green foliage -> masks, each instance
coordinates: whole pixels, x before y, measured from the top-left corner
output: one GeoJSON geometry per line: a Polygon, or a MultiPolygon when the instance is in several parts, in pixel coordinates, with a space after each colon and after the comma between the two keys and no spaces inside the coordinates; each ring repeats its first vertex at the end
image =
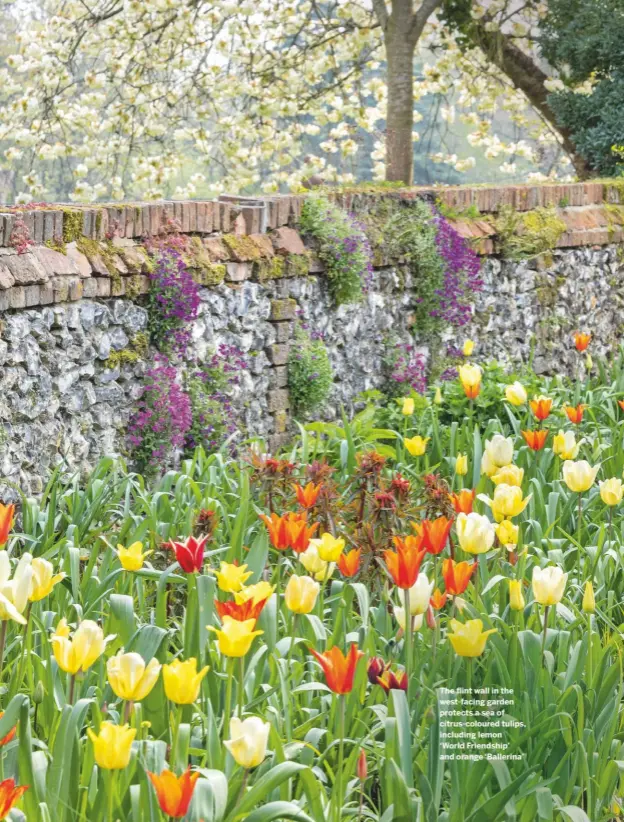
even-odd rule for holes
{"type": "Polygon", "coordinates": [[[621,139],[624,132],[624,54],[622,48],[624,33],[624,5],[621,0],[549,0],[547,14],[541,24],[541,49],[548,62],[559,70],[568,88],[549,95],[548,102],[555,114],[560,125],[568,130],[577,149],[593,171],[606,176],[617,173],[619,163],[610,148],[621,139]],[[573,87],[589,80],[592,84],[590,93],[576,93],[573,87]]]}
{"type": "Polygon", "coordinates": [[[305,199],[300,222],[300,229],[317,241],[319,257],[325,265],[331,295],[337,305],[360,301],[363,291],[363,280],[370,269],[372,257],[368,240],[361,226],[343,210],[329,201],[324,195],[314,194],[305,199]]]}
{"type": "Polygon", "coordinates": [[[295,330],[294,342],[291,346],[288,363],[288,388],[295,415],[306,415],[312,412],[318,412],[329,395],[333,378],[331,365],[326,347],[321,339],[312,339],[309,334],[300,327],[295,330]]]}
{"type": "Polygon", "coordinates": [[[63,242],[66,243],[76,241],[81,238],[82,234],[83,218],[82,210],[66,208],[63,211],[63,242]]]}
{"type": "Polygon", "coordinates": [[[410,268],[417,302],[414,325],[420,334],[431,334],[440,330],[443,323],[431,313],[439,306],[438,293],[444,285],[444,262],[439,252],[436,242],[437,232],[430,207],[425,201],[415,200],[407,207],[392,208],[380,229],[386,254],[392,259],[403,258],[410,268]]]}
{"type": "Polygon", "coordinates": [[[511,207],[504,207],[500,211],[495,223],[501,253],[508,259],[517,260],[531,258],[553,249],[562,235],[567,229],[566,225],[557,214],[555,208],[539,208],[526,212],[517,212],[511,207]]]}

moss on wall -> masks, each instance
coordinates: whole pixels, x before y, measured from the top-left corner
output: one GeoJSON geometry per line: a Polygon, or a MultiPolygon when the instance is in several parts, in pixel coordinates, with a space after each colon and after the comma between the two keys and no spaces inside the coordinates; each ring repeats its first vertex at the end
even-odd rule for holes
{"type": "Polygon", "coordinates": [[[80,209],[63,208],[63,241],[67,243],[79,240],[82,236],[83,220],[83,213],[80,209]]]}
{"type": "Polygon", "coordinates": [[[539,208],[525,212],[516,212],[512,207],[504,207],[500,212],[494,223],[497,234],[497,242],[501,255],[511,260],[519,260],[532,258],[555,248],[559,240],[567,229],[565,222],[561,219],[554,208],[539,208]]]}

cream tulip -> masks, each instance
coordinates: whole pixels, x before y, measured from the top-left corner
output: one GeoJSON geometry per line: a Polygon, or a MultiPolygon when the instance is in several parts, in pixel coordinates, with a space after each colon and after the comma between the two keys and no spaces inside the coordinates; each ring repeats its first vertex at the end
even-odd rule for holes
{"type": "Polygon", "coordinates": [[[313,610],[320,590],[320,584],[308,576],[302,576],[292,575],[289,580],[284,593],[284,600],[288,609],[297,614],[308,614],[313,610]]]}
{"type": "Polygon", "coordinates": [[[563,479],[569,489],[574,492],[579,493],[585,492],[593,485],[600,467],[599,465],[591,466],[586,460],[574,461],[566,460],[563,465],[563,479]]]}
{"type": "Polygon", "coordinates": [[[505,390],[505,397],[509,403],[517,407],[526,403],[528,398],[527,393],[523,385],[520,382],[516,381],[512,384],[507,386],[505,390]]]}
{"type": "Polygon", "coordinates": [[[495,434],[491,440],[486,441],[484,451],[482,458],[481,467],[482,472],[491,477],[499,471],[499,469],[511,464],[513,460],[513,441],[511,437],[505,437],[500,434],[495,434]]]}
{"type": "MultiPolygon", "coordinates": [[[[405,613],[405,609],[400,606],[394,606],[393,611],[396,620],[400,628],[404,631],[406,626],[405,613]]],[[[418,631],[422,626],[424,618],[424,614],[421,613],[412,617],[412,627],[414,631],[418,631]]]]}
{"type": "Polygon", "coordinates": [[[512,464],[500,468],[491,478],[492,482],[496,485],[505,484],[511,486],[521,487],[524,476],[524,469],[518,467],[512,464]]]}
{"type": "Polygon", "coordinates": [[[547,566],[544,570],[535,565],[533,570],[532,581],[533,594],[536,601],[543,606],[549,606],[556,605],[562,599],[566,584],[568,575],[558,566],[547,566]]]}
{"type": "Polygon", "coordinates": [[[496,522],[501,522],[505,519],[517,516],[525,509],[532,496],[531,494],[525,498],[521,488],[517,486],[513,486],[502,483],[496,486],[492,500],[487,495],[479,495],[479,499],[485,502],[491,509],[496,522]]]}
{"type": "Polygon", "coordinates": [[[574,432],[570,430],[565,432],[560,430],[553,440],[553,452],[564,460],[574,460],[578,454],[581,442],[577,443],[574,432]]]}
{"type": "Polygon", "coordinates": [[[259,718],[252,716],[241,721],[238,717],[230,717],[230,740],[223,742],[238,765],[246,769],[251,769],[261,764],[265,760],[271,724],[263,721],[259,718]]]}
{"type": "Polygon", "coordinates": [[[21,624],[26,624],[26,620],[23,615],[29,600],[32,589],[33,572],[32,567],[32,555],[28,553],[23,554],[18,563],[12,578],[10,560],[6,550],[0,550],[0,621],[12,620],[21,624]]]}
{"type": "Polygon", "coordinates": [[[480,554],[485,553],[491,549],[494,542],[495,532],[492,522],[484,515],[479,514],[474,511],[469,514],[460,513],[457,518],[456,525],[458,539],[461,547],[465,552],[473,554],[480,554]]]}
{"type": "Polygon", "coordinates": [[[429,582],[426,574],[420,572],[415,583],[409,590],[409,596],[410,612],[412,616],[416,616],[425,613],[428,607],[434,586],[434,581],[429,582]]]}

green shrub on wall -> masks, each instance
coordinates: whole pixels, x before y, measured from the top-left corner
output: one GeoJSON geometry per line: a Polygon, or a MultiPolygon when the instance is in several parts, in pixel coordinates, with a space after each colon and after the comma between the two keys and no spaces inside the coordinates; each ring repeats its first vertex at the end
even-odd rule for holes
{"type": "Polygon", "coordinates": [[[328,279],[330,292],[337,305],[360,301],[363,293],[363,287],[372,271],[372,254],[369,241],[362,225],[345,211],[330,202],[325,196],[316,194],[308,197],[304,203],[300,224],[301,231],[315,239],[318,244],[318,254],[325,266],[328,279]]]}
{"type": "Polygon", "coordinates": [[[319,410],[329,395],[333,379],[332,369],[326,347],[322,339],[313,339],[302,327],[297,327],[293,343],[291,347],[288,362],[288,386],[290,398],[295,415],[306,415],[319,410]]]}

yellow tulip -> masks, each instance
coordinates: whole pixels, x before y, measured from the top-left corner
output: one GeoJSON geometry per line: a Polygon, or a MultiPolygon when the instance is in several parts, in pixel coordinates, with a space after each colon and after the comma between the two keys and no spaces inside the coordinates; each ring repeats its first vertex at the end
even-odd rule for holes
{"type": "Polygon", "coordinates": [[[580,447],[580,443],[577,443],[574,432],[570,430],[565,432],[560,430],[553,440],[553,452],[564,460],[574,460],[578,454],[580,447]]]}
{"type": "Polygon", "coordinates": [[[501,544],[505,545],[507,547],[514,547],[517,545],[519,536],[519,527],[513,523],[508,519],[504,519],[496,526],[496,534],[501,544]]]}
{"type": "Polygon", "coordinates": [[[402,405],[402,414],[405,416],[409,416],[414,413],[415,407],[414,399],[410,397],[404,397],[402,405]]]}
{"type": "Polygon", "coordinates": [[[490,477],[497,473],[502,468],[511,464],[513,460],[513,455],[514,447],[512,437],[505,437],[500,434],[495,434],[491,440],[486,441],[481,466],[481,471],[490,477]]]}
{"type": "Polygon", "coordinates": [[[98,735],[92,728],[87,729],[87,733],[93,744],[96,764],[101,768],[107,770],[120,770],[128,767],[131,756],[131,747],[137,731],[128,725],[119,726],[107,721],[102,721],[98,735]]]}
{"type": "Polygon", "coordinates": [[[592,582],[588,581],[585,586],[583,599],[582,602],[582,610],[587,613],[594,613],[596,609],[595,597],[592,582]]]}
{"type": "Polygon", "coordinates": [[[163,665],[163,678],[165,693],[170,701],[180,705],[191,704],[196,701],[199,694],[201,683],[209,669],[207,665],[198,672],[197,667],[197,661],[194,657],[184,661],[177,659],[171,663],[163,665]]]}
{"type": "Polygon", "coordinates": [[[524,475],[524,469],[518,467],[512,464],[499,468],[491,477],[492,481],[495,485],[503,484],[520,487],[522,483],[524,475]]]}
{"type": "Polygon", "coordinates": [[[308,614],[313,610],[320,590],[320,584],[308,576],[302,576],[292,575],[290,578],[286,587],[284,597],[287,608],[293,612],[299,614],[308,614]]]}
{"type": "Polygon", "coordinates": [[[611,478],[607,480],[599,482],[600,494],[601,498],[604,503],[609,506],[613,506],[617,505],[621,502],[624,495],[624,487],[622,481],[618,478],[611,478]]]}
{"type": "Polygon", "coordinates": [[[494,526],[486,516],[473,512],[469,514],[461,513],[457,516],[456,527],[459,542],[461,547],[466,553],[477,554],[485,553],[491,549],[493,544],[495,535],[494,526]]]}
{"type": "Polygon", "coordinates": [[[525,601],[522,589],[522,581],[517,579],[510,579],[509,582],[510,604],[510,608],[515,611],[520,611],[524,609],[525,605],[525,601]]]}
{"type": "Polygon", "coordinates": [[[234,593],[235,603],[241,604],[252,599],[254,604],[267,599],[274,593],[274,587],[269,582],[263,580],[252,585],[243,587],[241,590],[234,593]]]}
{"type": "Polygon", "coordinates": [[[463,476],[467,475],[468,469],[468,459],[466,454],[459,453],[456,458],[455,466],[455,470],[458,475],[463,476]]]}
{"type": "Polygon", "coordinates": [[[586,460],[574,461],[566,460],[563,465],[563,479],[569,489],[574,492],[581,493],[586,491],[593,485],[600,467],[599,465],[592,467],[586,460]]]}
{"type": "Polygon", "coordinates": [[[143,656],[134,652],[125,653],[121,652],[107,660],[107,670],[108,680],[114,693],[121,699],[128,701],[141,701],[149,694],[156,683],[161,669],[160,663],[153,657],[146,666],[143,656]]]}
{"type": "Polygon", "coordinates": [[[511,518],[520,514],[526,507],[532,496],[523,497],[522,489],[517,486],[512,486],[502,483],[496,486],[492,500],[485,495],[479,495],[479,499],[485,502],[491,509],[496,522],[500,522],[506,518],[511,518]]]}
{"type": "Polygon", "coordinates": [[[88,670],[104,652],[106,645],[113,637],[105,637],[102,628],[92,620],[83,620],[75,631],[71,640],[69,638],[70,631],[65,619],[62,619],[51,639],[54,655],[58,665],[64,671],[72,675],[88,670]]]}
{"type": "Polygon", "coordinates": [[[443,401],[442,393],[440,387],[438,386],[435,391],[434,396],[434,401],[433,399],[434,404],[439,405],[441,405],[443,401]]]}
{"type": "MultiPolygon", "coordinates": [[[[405,609],[400,606],[394,606],[393,611],[396,620],[400,628],[405,631],[406,626],[405,613],[405,609]]],[[[414,631],[418,631],[422,626],[424,619],[424,615],[422,613],[412,617],[412,627],[414,631]]],[[[458,598],[454,601],[457,602],[458,598]]]]}
{"type": "Polygon", "coordinates": [[[517,381],[512,384],[507,386],[505,390],[505,396],[508,402],[516,407],[524,404],[527,402],[528,396],[524,386],[519,382],[517,381]]]}
{"type": "Polygon", "coordinates": [[[496,632],[496,628],[483,631],[483,621],[479,619],[468,620],[464,625],[455,619],[450,619],[450,626],[453,632],[447,635],[457,655],[464,657],[479,657],[483,652],[489,635],[496,632]]]}
{"type": "Polygon", "coordinates": [[[411,438],[404,438],[404,443],[405,447],[411,456],[421,456],[426,452],[427,444],[430,438],[424,438],[418,435],[411,438]]]}
{"type": "Polygon", "coordinates": [[[319,558],[326,562],[336,562],[342,553],[345,545],[344,539],[333,537],[331,533],[325,532],[317,539],[310,540],[310,543],[314,545],[317,549],[319,558]]]}
{"type": "Polygon", "coordinates": [[[555,605],[560,601],[563,596],[568,575],[558,566],[548,566],[542,570],[536,565],[533,570],[532,581],[533,594],[536,601],[543,606],[550,606],[555,605]]]}
{"type": "Polygon", "coordinates": [[[475,343],[470,339],[466,339],[463,345],[462,352],[465,357],[469,357],[473,354],[475,343]]]}
{"type": "Polygon", "coordinates": [[[332,576],[336,567],[336,563],[330,562],[325,563],[325,567],[316,573],[314,574],[314,578],[318,581],[322,583],[328,581],[332,576]]]}
{"type": "Polygon", "coordinates": [[[251,769],[261,764],[265,759],[271,723],[262,721],[259,717],[248,717],[243,720],[233,716],[230,720],[230,740],[223,742],[238,765],[246,769],[251,769]]]}
{"type": "Polygon", "coordinates": [[[65,578],[66,573],[53,574],[53,567],[50,562],[42,558],[33,558],[31,565],[33,573],[31,586],[30,601],[35,602],[42,600],[50,593],[55,585],[65,578]]]}
{"type": "Polygon", "coordinates": [[[253,641],[254,637],[265,633],[262,631],[253,631],[257,620],[253,619],[242,621],[238,621],[228,616],[224,616],[222,620],[222,629],[218,629],[212,626],[208,626],[208,630],[212,631],[217,634],[219,651],[225,656],[238,658],[245,656],[249,650],[253,641]]]}
{"type": "Polygon", "coordinates": [[[152,549],[143,553],[143,544],[137,541],[133,543],[127,548],[120,544],[117,545],[117,554],[121,564],[124,569],[130,571],[137,571],[142,568],[146,557],[153,553],[152,549]]]}
{"type": "Polygon", "coordinates": [[[241,590],[246,580],[251,576],[253,572],[247,572],[247,564],[238,565],[221,561],[220,566],[220,570],[214,572],[217,579],[219,588],[223,591],[229,593],[235,593],[241,590]]]}

